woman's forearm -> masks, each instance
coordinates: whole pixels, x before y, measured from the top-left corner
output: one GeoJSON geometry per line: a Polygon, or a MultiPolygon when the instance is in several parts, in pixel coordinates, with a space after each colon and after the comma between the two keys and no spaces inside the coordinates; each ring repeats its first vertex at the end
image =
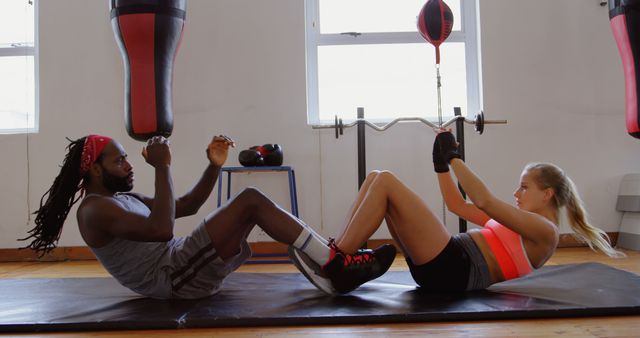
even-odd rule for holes
{"type": "Polygon", "coordinates": [[[450,211],[454,212],[464,205],[466,204],[466,202],[459,190],[449,171],[444,173],[439,173],[437,174],[440,190],[444,201],[447,207],[450,211]]]}
{"type": "Polygon", "coordinates": [[[494,199],[493,195],[481,179],[461,160],[457,158],[453,158],[450,164],[460,184],[473,203],[483,211],[489,202],[494,199]]]}

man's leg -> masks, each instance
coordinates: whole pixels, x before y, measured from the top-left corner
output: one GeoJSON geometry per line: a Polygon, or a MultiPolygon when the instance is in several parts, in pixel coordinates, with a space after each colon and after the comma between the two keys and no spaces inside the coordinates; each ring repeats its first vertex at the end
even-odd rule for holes
{"type": "MultiPolygon", "coordinates": [[[[323,244],[316,238],[321,238],[318,234],[314,234],[313,230],[269,199],[259,191],[253,188],[246,188],[229,202],[207,217],[205,222],[207,231],[215,248],[223,259],[232,257],[237,253],[241,243],[246,240],[253,227],[257,225],[261,228],[272,238],[279,242],[292,245],[298,242],[316,247],[319,241],[322,248],[323,244]]],[[[328,259],[329,248],[325,246],[325,254],[328,259]]]]}
{"type": "Polygon", "coordinates": [[[269,236],[278,241],[290,245],[298,250],[294,253],[290,251],[296,265],[315,286],[327,293],[334,293],[331,281],[324,276],[321,268],[329,259],[330,251],[326,240],[301,221],[280,207],[256,189],[248,188],[240,193],[231,201],[207,217],[205,224],[213,245],[223,259],[234,257],[239,251],[241,246],[255,225],[263,229],[269,236]]]}

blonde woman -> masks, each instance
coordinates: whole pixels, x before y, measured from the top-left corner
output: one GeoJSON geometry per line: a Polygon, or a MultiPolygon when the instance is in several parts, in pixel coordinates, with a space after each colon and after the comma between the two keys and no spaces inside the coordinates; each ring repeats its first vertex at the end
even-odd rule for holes
{"type": "Polygon", "coordinates": [[[545,264],[555,251],[559,240],[558,226],[561,208],[566,208],[571,227],[591,248],[596,248],[610,256],[623,255],[611,247],[605,233],[587,222],[583,205],[571,179],[556,165],[545,163],[535,163],[527,165],[522,172],[518,186],[514,192],[515,206],[496,197],[479,177],[461,160],[456,140],[450,132],[444,131],[437,135],[433,149],[433,160],[443,198],[449,210],[460,217],[484,227],[463,233],[452,235],[420,197],[389,171],[372,171],[366,179],[352,208],[343,233],[330,245],[334,250],[348,254],[357,252],[358,248],[374,233],[385,219],[391,234],[404,253],[413,278],[422,289],[433,291],[463,291],[483,289],[495,283],[524,276],[545,264]],[[471,204],[464,200],[451,175],[450,168],[469,197],[471,204]]]}

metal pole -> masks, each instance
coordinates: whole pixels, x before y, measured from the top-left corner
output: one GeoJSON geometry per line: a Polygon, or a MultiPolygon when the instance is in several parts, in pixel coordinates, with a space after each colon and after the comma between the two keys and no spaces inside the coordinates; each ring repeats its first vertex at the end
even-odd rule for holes
{"type": "MultiPolygon", "coordinates": [[[[357,116],[358,120],[357,127],[357,141],[358,163],[358,192],[364,182],[366,175],[366,162],[365,139],[365,130],[364,111],[364,107],[357,107],[357,116]]],[[[368,241],[365,241],[361,247],[361,249],[368,249],[368,241]]]]}
{"type": "MultiPolygon", "coordinates": [[[[463,161],[465,160],[465,153],[464,130],[464,120],[458,119],[456,122],[456,137],[459,144],[459,152],[463,161]]],[[[464,218],[459,218],[459,232],[462,233],[467,231],[467,222],[464,218]]],[[[454,107],[454,116],[461,116],[461,111],[460,107],[454,107]]],[[[457,185],[464,199],[466,199],[466,194],[460,184],[457,185]]]]}
{"type": "Polygon", "coordinates": [[[362,185],[366,176],[366,162],[365,139],[365,124],[363,120],[364,118],[364,107],[357,107],[357,118],[359,119],[357,125],[357,140],[358,162],[358,190],[362,185]]]}

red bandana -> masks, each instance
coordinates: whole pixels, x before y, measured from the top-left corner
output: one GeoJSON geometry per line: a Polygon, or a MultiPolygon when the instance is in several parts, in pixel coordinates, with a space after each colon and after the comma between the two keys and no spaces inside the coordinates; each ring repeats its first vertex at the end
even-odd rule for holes
{"type": "Polygon", "coordinates": [[[103,151],[105,147],[112,139],[108,137],[99,135],[90,135],[86,137],[81,157],[80,170],[80,176],[83,177],[88,171],[103,151]]]}

